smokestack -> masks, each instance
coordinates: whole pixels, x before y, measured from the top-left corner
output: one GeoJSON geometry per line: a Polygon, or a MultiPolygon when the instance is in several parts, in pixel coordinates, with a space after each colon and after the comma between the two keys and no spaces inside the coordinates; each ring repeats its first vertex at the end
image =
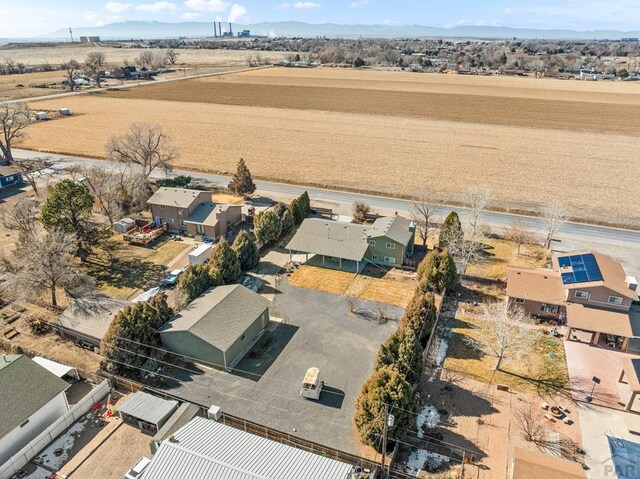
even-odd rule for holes
{"type": "Polygon", "coordinates": [[[220,37],[222,37],[222,32],[221,23],[219,20],[218,25],[218,29],[220,37]]]}
{"type": "Polygon", "coordinates": [[[229,32],[230,36],[233,36],[232,27],[232,25],[230,21],[229,24],[229,32]]]}
{"type": "Polygon", "coordinates": [[[215,20],[213,23],[214,29],[214,38],[217,38],[217,28],[215,20]]]}

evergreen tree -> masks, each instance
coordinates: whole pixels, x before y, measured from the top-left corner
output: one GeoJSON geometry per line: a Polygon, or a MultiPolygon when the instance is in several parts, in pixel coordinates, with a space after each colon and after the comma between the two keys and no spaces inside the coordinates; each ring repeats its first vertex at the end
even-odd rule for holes
{"type": "Polygon", "coordinates": [[[104,228],[95,221],[92,214],[94,199],[86,185],[65,179],[50,188],[49,193],[41,211],[41,219],[44,226],[49,231],[56,229],[75,235],[78,242],[77,255],[84,260],[94,247],[110,235],[110,230],[104,228]]]}
{"type": "Polygon", "coordinates": [[[402,328],[398,328],[381,346],[378,352],[375,369],[379,369],[383,367],[389,367],[396,368],[401,375],[411,384],[416,384],[420,379],[422,368],[422,348],[420,342],[412,330],[402,328]]]}
{"type": "Polygon", "coordinates": [[[282,202],[278,202],[273,205],[271,211],[273,211],[278,217],[282,218],[284,212],[288,210],[288,206],[284,203],[282,202]]]}
{"type": "Polygon", "coordinates": [[[436,311],[434,294],[430,293],[425,294],[418,290],[407,306],[399,324],[399,329],[406,329],[412,331],[416,336],[423,347],[425,347],[432,329],[434,323],[436,319],[436,311]]]}
{"type": "Polygon", "coordinates": [[[228,186],[229,190],[238,195],[245,197],[255,192],[256,188],[250,172],[243,159],[241,157],[237,165],[237,170],[228,186]]]}
{"type": "Polygon", "coordinates": [[[232,246],[239,260],[241,269],[245,271],[255,268],[259,261],[259,252],[254,240],[253,242],[245,230],[241,230],[241,231],[236,238],[232,246]]]}
{"type": "Polygon", "coordinates": [[[212,287],[220,285],[223,283],[221,276],[218,271],[207,265],[189,265],[179,279],[176,288],[177,295],[183,296],[186,303],[189,303],[212,287]]]}
{"type": "Polygon", "coordinates": [[[153,348],[161,346],[156,330],[171,319],[174,313],[167,303],[165,294],[160,294],[148,302],[141,302],[126,307],[115,315],[103,340],[101,346],[102,355],[107,359],[107,370],[114,373],[131,375],[135,376],[140,374],[139,368],[143,367],[150,357],[158,356],[158,351],[153,348]]]}
{"type": "Polygon", "coordinates": [[[309,196],[307,191],[304,191],[302,195],[299,197],[299,201],[302,206],[301,207],[303,214],[304,212],[304,217],[305,217],[309,214],[311,209],[310,200],[309,196]]]}
{"type": "Polygon", "coordinates": [[[439,244],[440,248],[446,247],[449,240],[449,238],[459,238],[464,236],[462,226],[457,212],[452,211],[445,219],[441,228],[439,238],[439,244]]]}
{"type": "Polygon", "coordinates": [[[223,237],[214,247],[210,259],[211,268],[218,271],[223,281],[227,284],[234,283],[239,277],[241,272],[240,263],[235,252],[227,242],[223,237]]]}
{"type": "Polygon", "coordinates": [[[303,209],[304,209],[304,206],[300,206],[300,198],[295,198],[290,202],[288,209],[294,221],[294,224],[297,225],[301,224],[305,217],[303,209]]]}
{"type": "Polygon", "coordinates": [[[389,406],[389,412],[394,415],[395,419],[394,427],[389,431],[389,437],[400,437],[413,418],[411,411],[413,411],[412,392],[412,387],[395,368],[383,367],[376,370],[365,383],[356,402],[356,410],[354,421],[361,440],[364,444],[372,446],[380,446],[380,439],[383,433],[384,416],[385,404],[389,406]]]}
{"type": "Polygon", "coordinates": [[[265,244],[276,242],[280,237],[282,232],[282,223],[279,217],[273,211],[264,211],[256,215],[254,219],[254,233],[257,239],[261,241],[265,244]]]}
{"type": "Polygon", "coordinates": [[[281,218],[282,228],[282,234],[288,233],[292,230],[294,226],[294,222],[293,218],[291,214],[287,209],[283,214],[281,218]]]}
{"type": "Polygon", "coordinates": [[[423,291],[431,291],[441,293],[446,289],[455,288],[459,281],[456,265],[454,260],[446,248],[441,251],[433,251],[429,252],[419,265],[417,271],[418,280],[423,291]]]}

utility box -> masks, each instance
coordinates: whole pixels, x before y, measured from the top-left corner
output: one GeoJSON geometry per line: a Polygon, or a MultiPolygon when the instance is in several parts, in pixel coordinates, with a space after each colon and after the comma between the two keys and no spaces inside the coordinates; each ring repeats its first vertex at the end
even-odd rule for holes
{"type": "Polygon", "coordinates": [[[37,120],[42,120],[40,121],[48,120],[49,118],[46,112],[40,111],[42,112],[39,112],[35,113],[37,120]]]}
{"type": "Polygon", "coordinates": [[[208,409],[207,416],[208,418],[217,421],[219,420],[222,414],[221,408],[215,405],[213,405],[208,409]]]}
{"type": "Polygon", "coordinates": [[[59,110],[59,114],[62,116],[70,116],[71,114],[69,108],[60,108],[59,110]]]}

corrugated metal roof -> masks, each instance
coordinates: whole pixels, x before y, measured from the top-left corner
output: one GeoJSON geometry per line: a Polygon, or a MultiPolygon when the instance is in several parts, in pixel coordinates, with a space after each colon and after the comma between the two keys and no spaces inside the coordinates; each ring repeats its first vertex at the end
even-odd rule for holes
{"type": "Polygon", "coordinates": [[[367,226],[316,219],[305,219],[292,239],[286,247],[287,249],[306,253],[310,253],[356,261],[361,261],[368,248],[366,237],[367,226]]]}
{"type": "Polygon", "coordinates": [[[270,301],[241,285],[224,285],[209,290],[192,302],[158,330],[159,334],[169,334],[176,331],[187,331],[223,351],[227,351],[247,330],[254,322],[270,305],[270,301]]]}
{"type": "Polygon", "coordinates": [[[145,472],[145,479],[292,479],[296,478],[313,479],[347,479],[352,469],[351,465],[321,456],[270,440],[206,419],[197,417],[174,434],[174,442],[164,441],[145,472]]]}
{"type": "Polygon", "coordinates": [[[178,402],[174,400],[168,400],[160,398],[141,391],[134,394],[121,405],[118,409],[119,413],[124,413],[152,424],[159,424],[168,416],[172,414],[178,407],[178,402]]]}

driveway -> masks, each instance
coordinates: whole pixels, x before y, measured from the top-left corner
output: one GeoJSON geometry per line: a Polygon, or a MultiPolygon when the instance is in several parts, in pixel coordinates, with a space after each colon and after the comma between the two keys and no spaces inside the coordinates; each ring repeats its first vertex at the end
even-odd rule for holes
{"type": "MultiPolygon", "coordinates": [[[[204,374],[190,375],[186,371],[179,382],[167,392],[202,405],[218,405],[227,413],[316,442],[356,454],[360,452],[353,424],[355,401],[366,378],[371,374],[379,345],[397,328],[397,320],[382,324],[363,316],[348,313],[346,297],[290,286],[284,276],[272,294],[275,299],[271,307],[271,316],[285,320],[279,325],[272,323],[261,339],[237,366],[237,370],[232,373],[209,369],[204,374]],[[298,394],[307,368],[319,366],[325,385],[319,401],[305,400],[298,394]]],[[[399,308],[386,308],[388,312],[398,319],[403,311],[399,308]]],[[[375,307],[370,303],[363,302],[362,309],[375,307]]]]}

